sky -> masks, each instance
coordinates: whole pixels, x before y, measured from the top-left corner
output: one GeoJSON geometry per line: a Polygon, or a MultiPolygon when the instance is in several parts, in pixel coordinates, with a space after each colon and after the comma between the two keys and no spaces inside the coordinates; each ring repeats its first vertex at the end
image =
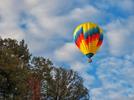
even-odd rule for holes
{"type": "Polygon", "coordinates": [[[26,41],[33,56],[42,56],[46,58],[50,58],[55,66],[60,66],[68,69],[72,69],[78,72],[80,76],[84,79],[84,85],[90,90],[91,100],[134,100],[134,59],[133,61],[134,55],[134,0],[0,0],[0,36],[3,38],[11,38],[16,39],[19,41],[23,39],[26,41]],[[75,45],[73,38],[73,32],[75,27],[84,22],[93,22],[98,24],[104,31],[104,38],[103,43],[99,51],[93,58],[93,61],[90,65],[87,61],[87,58],[81,53],[75,45]]]}

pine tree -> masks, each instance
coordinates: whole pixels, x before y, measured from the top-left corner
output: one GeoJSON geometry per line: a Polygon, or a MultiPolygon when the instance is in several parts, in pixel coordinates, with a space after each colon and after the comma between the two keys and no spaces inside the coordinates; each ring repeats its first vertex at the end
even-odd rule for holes
{"type": "Polygon", "coordinates": [[[31,54],[30,54],[26,44],[25,45],[24,40],[20,41],[20,43],[16,42],[18,41],[13,39],[7,38],[9,39],[4,39],[0,38],[0,91],[2,95],[3,93],[4,98],[11,98],[15,100],[24,97],[25,94],[27,90],[27,83],[28,73],[29,73],[27,68],[31,54]]]}

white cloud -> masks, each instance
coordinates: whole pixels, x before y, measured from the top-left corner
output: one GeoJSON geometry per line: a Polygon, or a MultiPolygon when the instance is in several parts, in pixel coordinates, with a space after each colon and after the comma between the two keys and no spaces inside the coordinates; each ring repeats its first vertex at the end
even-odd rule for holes
{"type": "MultiPolygon", "coordinates": [[[[91,91],[93,93],[91,94],[92,100],[133,100],[134,98],[134,96],[132,95],[128,97],[121,94],[123,93],[121,92],[122,90],[121,91],[109,89],[100,88],[96,88],[91,91]]],[[[119,87],[114,87],[117,88],[119,87]]]]}
{"type": "Polygon", "coordinates": [[[72,62],[71,67],[71,69],[75,70],[73,71],[82,72],[80,73],[85,72],[86,72],[86,71],[88,68],[88,64],[83,63],[79,61],[74,61],[76,62],[72,62]]]}
{"type": "Polygon", "coordinates": [[[109,49],[110,53],[117,56],[121,55],[122,56],[129,53],[129,54],[133,52],[134,48],[134,44],[133,43],[134,41],[132,37],[134,36],[134,28],[131,26],[134,26],[133,20],[134,22],[134,16],[131,17],[130,16],[128,20],[121,19],[121,20],[112,21],[114,22],[108,24],[105,28],[107,30],[107,34],[106,34],[108,38],[109,46],[110,48],[109,49]]]}
{"type": "Polygon", "coordinates": [[[101,12],[96,8],[92,6],[86,6],[83,8],[75,8],[75,9],[71,11],[71,17],[76,20],[81,20],[88,19],[88,21],[90,21],[98,18],[98,16],[101,16],[101,12]]]}
{"type": "Polygon", "coordinates": [[[127,11],[133,12],[134,7],[134,3],[133,0],[117,0],[119,1],[115,0],[110,0],[109,3],[114,6],[117,6],[123,9],[123,10],[129,12],[127,11]]]}
{"type": "Polygon", "coordinates": [[[66,44],[62,46],[64,47],[59,48],[56,50],[55,51],[54,55],[55,53],[55,59],[59,60],[60,61],[70,62],[76,60],[77,58],[78,53],[80,53],[78,49],[75,45],[75,43],[66,43],[66,44]]]}
{"type": "Polygon", "coordinates": [[[90,91],[91,86],[90,88],[89,86],[94,84],[95,80],[95,77],[91,75],[90,75],[87,73],[83,71],[83,73],[80,73],[83,78],[85,84],[90,91]]]}
{"type": "MultiPolygon", "coordinates": [[[[43,38],[46,40],[43,45],[45,45],[41,47],[47,46],[45,48],[48,48],[51,44],[50,43],[52,42],[45,42],[48,41],[52,41],[56,40],[57,44],[57,48],[55,48],[55,52],[53,48],[53,52],[52,50],[51,54],[54,53],[61,61],[61,57],[59,57],[59,55],[61,56],[65,55],[63,51],[61,50],[65,48],[66,49],[65,47],[60,47],[62,46],[58,43],[61,42],[59,39],[63,40],[61,39],[71,40],[72,42],[73,32],[74,27],[75,29],[76,24],[72,26],[72,24],[70,23],[74,22],[73,25],[77,19],[78,22],[77,23],[82,21],[87,18],[90,18],[91,16],[91,19],[98,15],[99,14],[100,14],[98,10],[91,6],[89,6],[81,8],[75,8],[67,14],[63,15],[57,15],[51,16],[51,13],[54,12],[50,10],[50,13],[47,13],[42,10],[46,8],[46,6],[42,5],[36,5],[36,7],[32,7],[34,8],[30,10],[30,12],[31,14],[36,17],[37,22],[36,23],[32,22],[29,23],[29,32],[36,36],[36,37],[43,38]],[[80,18],[81,14],[83,17],[80,18]],[[58,38],[58,39],[55,38],[59,37],[58,38]],[[86,14],[89,13],[91,14],[86,14]],[[36,25],[38,24],[39,26],[36,25]]],[[[74,55],[68,56],[70,55],[66,55],[66,58],[72,60],[72,59],[74,55]],[[69,58],[70,56],[71,58],[69,58]]],[[[74,45],[74,47],[72,46],[74,49],[75,47],[74,45]]],[[[44,48],[40,48],[40,49],[44,49],[44,48]]],[[[70,51],[68,52],[72,52],[74,51],[70,51]]],[[[62,61],[64,60],[63,58],[62,61]]],[[[65,43],[64,45],[66,45],[65,43]]]]}
{"type": "Polygon", "coordinates": [[[56,0],[51,2],[48,0],[45,1],[41,0],[38,1],[34,0],[20,0],[19,2],[16,0],[11,1],[5,0],[6,1],[0,3],[1,18],[0,27],[0,35],[5,38],[8,37],[15,38],[20,40],[20,39],[24,38],[30,47],[30,49],[32,53],[37,52],[42,52],[42,49],[49,48],[50,48],[47,53],[46,56],[51,48],[50,55],[55,52],[54,50],[60,47],[66,42],[62,43],[64,39],[71,41],[72,41],[72,38],[73,30],[76,26],[77,25],[82,22],[92,20],[96,21],[96,18],[100,16],[99,10],[94,7],[90,5],[82,6],[80,7],[76,6],[75,8],[73,4],[77,4],[86,2],[87,1],[77,2],[73,1],[73,2],[66,0],[62,3],[59,3],[63,1],[61,0],[56,0]],[[56,45],[52,42],[54,42],[56,41],[58,45],[56,45]],[[43,40],[45,41],[41,42],[38,40],[43,40]],[[12,33],[14,34],[9,34],[12,33]]]}
{"type": "MultiPolygon", "coordinates": [[[[11,2],[7,0],[5,0],[0,3],[1,18],[2,20],[0,23],[0,33],[2,37],[11,37],[19,39],[26,37],[26,39],[31,39],[28,34],[34,35],[37,38],[43,38],[48,41],[50,40],[54,40],[58,37],[60,37],[60,39],[66,39],[71,40],[72,38],[73,29],[74,29],[76,25],[82,22],[87,21],[92,21],[96,22],[104,17],[104,12],[98,9],[91,5],[87,5],[79,7],[78,6],[74,7],[73,6],[68,0],[64,1],[61,5],[61,0],[56,0],[52,2],[39,0],[39,1],[34,0],[30,0],[20,1],[14,0],[11,2]],[[19,22],[20,16],[21,18],[20,13],[24,11],[29,17],[25,19],[26,18],[22,19],[25,21],[21,22],[19,22]],[[26,24],[28,28],[25,32],[21,29],[19,28],[18,24],[23,23],[23,22],[26,24]],[[34,17],[34,19],[33,20],[30,16],[34,17]],[[64,12],[62,11],[66,11],[66,15],[64,12]],[[64,13],[63,15],[59,13],[64,13]],[[9,33],[14,33],[12,34],[9,33]]],[[[126,33],[130,33],[130,31],[128,28],[134,29],[132,28],[133,24],[133,18],[132,16],[131,20],[126,20],[129,22],[123,21],[114,21],[110,24],[108,26],[108,38],[110,41],[110,52],[113,54],[119,54],[119,53],[122,49],[123,51],[121,55],[128,51],[127,50],[126,47],[124,50],[124,45],[126,41],[131,35],[126,33]],[[120,26],[119,29],[115,27],[120,26]],[[123,25],[127,23],[127,25],[123,26],[123,25]],[[120,39],[117,38],[120,37],[120,39]]],[[[133,4],[131,0],[127,0],[127,1],[124,0],[123,2],[128,2],[125,4],[133,4]]],[[[47,44],[49,43],[39,43],[44,49],[44,45],[47,48],[47,44]]],[[[133,45],[130,41],[127,45],[133,45]]],[[[32,47],[32,41],[31,41],[29,45],[32,47]]],[[[33,49],[35,50],[39,50],[38,45],[37,47],[38,49],[33,49]]],[[[73,4],[77,3],[74,0],[73,4]]],[[[114,1],[110,3],[114,3],[114,1]]],[[[35,44],[33,48],[35,48],[35,44]]],[[[33,41],[33,42],[37,42],[35,41],[33,41]]],[[[83,1],[86,2],[88,1],[83,1]]],[[[41,46],[40,47],[42,50],[41,46]]]]}
{"type": "Polygon", "coordinates": [[[113,10],[113,8],[122,10],[123,11],[125,12],[123,13],[132,13],[133,15],[134,4],[133,0],[102,0],[99,2],[95,2],[95,3],[97,6],[98,7],[101,9],[106,9],[107,10],[112,8],[113,10]]]}
{"type": "Polygon", "coordinates": [[[17,22],[18,18],[17,19],[18,15],[17,17],[18,14],[13,10],[15,10],[13,5],[14,3],[15,2],[10,2],[7,0],[3,0],[5,1],[1,1],[0,4],[0,33],[1,37],[6,38],[10,37],[20,40],[24,38],[24,34],[23,31],[22,31],[19,29],[18,28],[17,22]]]}
{"type": "MultiPolygon", "coordinates": [[[[121,59],[122,58],[111,57],[107,57],[107,58],[100,60],[98,63],[99,66],[97,70],[97,75],[101,81],[102,85],[101,87],[92,89],[91,92],[93,99],[94,100],[133,100],[134,98],[134,90],[133,92],[134,86],[134,82],[133,78],[134,78],[133,72],[134,70],[134,66],[133,68],[134,63],[125,58],[121,59]]],[[[132,57],[131,59],[133,59],[132,57]]]]}

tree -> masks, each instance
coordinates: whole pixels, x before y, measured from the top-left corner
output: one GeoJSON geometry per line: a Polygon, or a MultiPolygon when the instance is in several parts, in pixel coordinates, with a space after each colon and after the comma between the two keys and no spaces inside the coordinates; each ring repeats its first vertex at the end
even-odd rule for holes
{"type": "Polygon", "coordinates": [[[84,87],[82,78],[77,74],[79,73],[72,71],[74,70],[67,70],[63,68],[57,68],[53,66],[52,62],[48,59],[46,59],[42,57],[34,57],[32,60],[32,69],[35,73],[36,71],[36,78],[38,75],[38,78],[41,82],[43,84],[40,84],[42,88],[42,98],[50,100],[83,100],[88,100],[89,98],[88,92],[87,88],[84,87]],[[39,78],[40,76],[40,80],[39,78]]]}
{"type": "Polygon", "coordinates": [[[11,39],[10,38],[6,39],[1,39],[0,37],[0,68],[4,68],[4,69],[8,68],[9,69],[13,69],[13,67],[23,67],[27,65],[28,65],[31,55],[29,52],[29,49],[28,49],[26,44],[25,44],[24,40],[23,40],[18,43],[17,40],[11,39]]]}
{"type": "Polygon", "coordinates": [[[67,70],[62,68],[57,68],[53,67],[52,71],[51,69],[51,74],[53,78],[51,79],[53,80],[49,81],[49,89],[48,87],[49,96],[54,100],[81,100],[79,99],[87,100],[89,99],[88,92],[88,90],[84,87],[82,78],[78,75],[78,73],[71,70],[67,70]]]}
{"type": "MultiPolygon", "coordinates": [[[[48,85],[48,80],[49,82],[52,78],[50,74],[51,68],[53,64],[52,63],[49,59],[46,59],[42,57],[33,57],[33,59],[31,61],[31,71],[33,75],[32,75],[31,79],[33,82],[36,81],[36,83],[31,85],[32,90],[36,92],[33,92],[32,96],[33,94],[33,97],[31,98],[39,98],[39,94],[40,96],[41,99],[41,93],[43,98],[43,96],[46,97],[48,97],[48,92],[47,94],[48,87],[47,89],[48,85]],[[34,86],[36,88],[33,88],[34,86]]],[[[32,99],[34,100],[35,100],[37,99],[32,99]]],[[[48,98],[44,98],[46,99],[48,98]]]]}
{"type": "Polygon", "coordinates": [[[27,81],[28,73],[27,67],[29,63],[29,61],[31,54],[30,54],[26,44],[24,42],[24,40],[23,40],[18,43],[17,40],[11,39],[4,39],[0,38],[0,91],[3,94],[4,98],[14,98],[15,100],[20,98],[24,96],[27,90],[27,84],[26,86],[27,81]]]}
{"type": "Polygon", "coordinates": [[[33,57],[30,61],[31,55],[27,46],[24,40],[23,40],[19,42],[17,40],[13,39],[1,39],[0,37],[0,98],[10,100],[41,100],[39,99],[48,100],[88,100],[89,98],[87,87],[86,89],[83,84],[83,79],[79,76],[77,72],[75,72],[72,70],[67,70],[63,68],[55,67],[51,61],[50,60],[43,57],[33,57]]]}

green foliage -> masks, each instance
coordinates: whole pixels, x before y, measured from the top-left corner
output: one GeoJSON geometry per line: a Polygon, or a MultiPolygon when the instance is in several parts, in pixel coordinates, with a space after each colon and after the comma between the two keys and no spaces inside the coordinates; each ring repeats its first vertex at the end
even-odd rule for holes
{"type": "Polygon", "coordinates": [[[12,70],[12,67],[24,67],[25,64],[26,66],[29,62],[29,61],[31,54],[29,53],[29,49],[28,49],[26,44],[25,44],[24,40],[23,40],[18,43],[17,40],[12,39],[8,38],[9,39],[4,39],[4,40],[0,38],[0,69],[1,67],[4,68],[11,68],[12,70]]]}
{"type": "Polygon", "coordinates": [[[89,100],[88,91],[84,86],[83,83],[83,79],[79,76],[77,72],[75,72],[72,70],[67,70],[63,68],[60,68],[54,67],[52,62],[48,59],[46,59],[42,57],[33,57],[30,61],[31,55],[27,46],[23,40],[19,42],[17,40],[11,39],[1,39],[0,37],[0,98],[2,98],[8,100],[33,100],[31,99],[37,100],[41,99],[48,100],[89,100]]]}
{"type": "Polygon", "coordinates": [[[20,41],[19,44],[16,40],[10,39],[1,39],[0,37],[0,90],[4,92],[4,97],[7,98],[15,98],[16,96],[23,97],[27,90],[27,78],[29,74],[27,68],[31,54],[30,54],[26,44],[25,45],[24,40],[20,41]]]}

